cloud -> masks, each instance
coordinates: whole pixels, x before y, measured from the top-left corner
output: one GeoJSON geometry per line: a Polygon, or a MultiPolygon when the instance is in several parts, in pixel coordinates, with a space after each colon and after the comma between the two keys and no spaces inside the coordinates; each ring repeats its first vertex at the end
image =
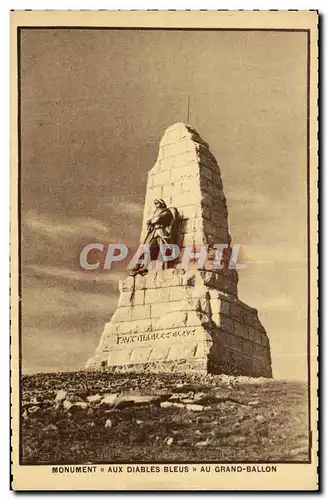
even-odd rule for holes
{"type": "Polygon", "coordinates": [[[242,247],[243,255],[243,259],[248,265],[253,264],[267,264],[288,263],[298,265],[306,266],[306,251],[305,247],[288,245],[284,244],[278,245],[273,244],[271,245],[246,245],[242,247]]]}
{"type": "Polygon", "coordinates": [[[118,199],[116,196],[112,196],[110,200],[107,200],[103,203],[103,207],[109,212],[111,216],[117,218],[118,221],[123,216],[134,219],[132,224],[135,224],[137,219],[141,221],[144,207],[143,203],[126,200],[123,201],[118,199]]]}
{"type": "Polygon", "coordinates": [[[117,206],[117,212],[123,213],[127,215],[131,215],[131,216],[140,218],[142,216],[143,212],[143,205],[140,203],[132,202],[126,201],[128,202],[120,202],[117,206]]]}
{"type": "Polygon", "coordinates": [[[24,218],[24,221],[30,230],[41,233],[54,239],[58,238],[59,236],[64,237],[68,237],[105,238],[109,238],[109,228],[105,226],[102,222],[92,218],[75,218],[71,219],[67,222],[62,222],[48,216],[40,215],[33,211],[29,211],[24,218]]]}
{"type": "Polygon", "coordinates": [[[36,264],[32,264],[25,266],[25,270],[33,273],[40,276],[47,276],[66,280],[76,282],[112,282],[116,282],[125,278],[126,276],[126,271],[119,272],[111,270],[101,273],[82,271],[83,270],[78,271],[65,268],[66,267],[48,266],[44,266],[36,264]]]}
{"type": "Polygon", "coordinates": [[[289,310],[296,307],[290,297],[282,295],[272,297],[268,297],[258,296],[256,299],[256,308],[260,310],[272,311],[276,311],[289,310]]]}
{"type": "Polygon", "coordinates": [[[41,285],[37,286],[35,285],[23,291],[22,309],[23,313],[23,324],[36,325],[45,324],[51,321],[61,325],[64,320],[69,324],[76,322],[76,318],[78,318],[77,324],[86,320],[88,316],[104,318],[112,314],[117,306],[118,296],[114,293],[101,294],[69,289],[64,286],[53,286],[49,287],[41,285]]]}
{"type": "Polygon", "coordinates": [[[227,200],[230,206],[231,205],[243,203],[243,207],[246,203],[248,211],[250,209],[257,211],[269,208],[273,203],[269,196],[266,196],[259,191],[254,189],[248,189],[244,187],[233,187],[227,191],[227,200]]]}

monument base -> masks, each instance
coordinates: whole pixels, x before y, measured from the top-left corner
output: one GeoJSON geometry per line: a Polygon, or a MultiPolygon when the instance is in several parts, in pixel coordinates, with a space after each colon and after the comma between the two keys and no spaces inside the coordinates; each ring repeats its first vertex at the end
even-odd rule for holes
{"type": "Polygon", "coordinates": [[[100,343],[94,356],[88,360],[86,367],[90,369],[106,369],[112,371],[150,371],[185,372],[190,370],[208,373],[220,373],[258,377],[272,377],[270,349],[268,337],[258,318],[257,310],[246,305],[237,298],[237,274],[231,271],[187,270],[174,268],[158,271],[152,270],[145,276],[129,277],[120,283],[120,296],[118,308],[110,321],[105,327],[100,343]]]}

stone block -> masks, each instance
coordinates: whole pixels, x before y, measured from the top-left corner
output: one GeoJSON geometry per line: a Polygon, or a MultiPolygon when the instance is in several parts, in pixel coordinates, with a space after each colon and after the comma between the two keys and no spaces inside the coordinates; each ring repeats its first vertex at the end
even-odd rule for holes
{"type": "Polygon", "coordinates": [[[221,272],[218,273],[214,271],[200,271],[201,276],[203,281],[203,284],[211,288],[222,289],[224,284],[224,280],[221,272]]]}
{"type": "Polygon", "coordinates": [[[131,307],[130,312],[131,310],[130,314],[131,320],[135,320],[144,319],[150,318],[150,305],[138,305],[131,307]]]}
{"type": "Polygon", "coordinates": [[[232,318],[233,318],[239,321],[239,322],[243,321],[243,311],[241,307],[236,303],[232,303],[230,308],[231,310],[231,314],[232,318]]]}
{"type": "Polygon", "coordinates": [[[242,343],[242,352],[246,355],[252,357],[254,357],[254,343],[248,340],[243,340],[242,343]]]}
{"type": "Polygon", "coordinates": [[[207,360],[207,356],[209,355],[211,347],[213,343],[209,340],[205,340],[197,343],[197,348],[195,353],[195,357],[198,358],[202,358],[206,360],[207,360]]]}
{"type": "MultiPolygon", "coordinates": [[[[180,207],[179,211],[181,216],[186,219],[190,218],[197,217],[200,215],[201,209],[198,205],[193,205],[190,204],[180,207]]],[[[190,199],[189,202],[191,201],[190,199]]]]}
{"type": "Polygon", "coordinates": [[[206,239],[204,234],[201,230],[200,232],[186,232],[183,237],[183,244],[184,246],[189,245],[197,245],[198,247],[203,244],[206,243],[206,239]]]}
{"type": "Polygon", "coordinates": [[[232,282],[224,282],[223,289],[223,290],[232,295],[237,296],[237,284],[232,282]]]}
{"type": "MultiPolygon", "coordinates": [[[[245,337],[245,325],[239,322],[240,321],[233,320],[234,324],[234,333],[237,335],[241,337],[245,337]]],[[[248,333],[247,331],[246,335],[246,337],[248,333]]]]}
{"type": "Polygon", "coordinates": [[[205,326],[211,324],[212,321],[211,316],[203,312],[199,311],[188,311],[187,320],[187,325],[190,326],[205,326]]]}
{"type": "Polygon", "coordinates": [[[201,201],[202,205],[207,207],[212,208],[213,206],[213,197],[211,194],[204,192],[202,192],[201,201]]]}
{"type": "Polygon", "coordinates": [[[182,187],[181,192],[184,193],[190,193],[192,197],[195,193],[199,193],[199,197],[200,196],[200,192],[199,181],[198,177],[191,177],[193,178],[186,179],[182,181],[182,187]]]}
{"type": "Polygon", "coordinates": [[[192,151],[187,151],[179,155],[174,157],[174,163],[172,172],[175,170],[180,168],[186,166],[194,165],[197,169],[199,172],[199,166],[196,160],[195,153],[192,151]]]}
{"type": "Polygon", "coordinates": [[[206,238],[206,243],[211,244],[209,245],[220,244],[225,244],[229,245],[231,242],[231,238],[227,230],[224,228],[217,226],[215,234],[213,234],[205,232],[206,238]]]}
{"type": "Polygon", "coordinates": [[[211,219],[213,222],[214,223],[226,229],[228,228],[228,224],[226,215],[215,210],[212,210],[211,215],[211,219]]]}
{"type": "Polygon", "coordinates": [[[163,158],[157,162],[158,164],[158,170],[162,171],[167,170],[172,170],[175,161],[174,157],[170,157],[172,158],[163,158]]]}
{"type": "Polygon", "coordinates": [[[229,316],[231,316],[231,307],[229,302],[224,300],[221,300],[220,303],[220,313],[229,316]]]}
{"type": "Polygon", "coordinates": [[[254,357],[257,358],[265,360],[267,358],[269,351],[263,346],[259,344],[254,344],[254,357]]]}
{"type": "MultiPolygon", "coordinates": [[[[188,157],[189,153],[181,157],[177,158],[173,161],[175,161],[175,168],[171,172],[171,181],[174,182],[181,181],[185,181],[189,179],[198,178],[200,172],[199,167],[195,161],[187,162],[188,157]],[[182,161],[185,159],[187,161],[182,161]]],[[[199,190],[199,184],[198,187],[199,190]]]]}
{"type": "MultiPolygon", "coordinates": [[[[176,185],[174,185],[171,183],[167,183],[162,186],[162,196],[160,197],[166,198],[171,196],[172,194],[176,189],[176,185]]],[[[180,193],[180,190],[179,191],[180,193]]]]}
{"type": "Polygon", "coordinates": [[[202,206],[200,211],[200,215],[201,217],[206,219],[207,220],[211,220],[211,209],[205,206],[202,206]]]}
{"type": "Polygon", "coordinates": [[[223,231],[224,228],[218,225],[212,221],[204,220],[203,223],[204,231],[206,234],[210,234],[216,237],[217,238],[221,238],[224,233],[225,235],[226,231],[227,230],[223,231]]]}
{"type": "Polygon", "coordinates": [[[184,227],[185,232],[188,233],[201,233],[203,230],[203,220],[200,218],[188,218],[190,219],[186,219],[184,227]]]}
{"type": "Polygon", "coordinates": [[[138,279],[140,279],[140,282],[144,281],[144,287],[146,290],[160,287],[161,285],[158,279],[158,271],[156,270],[150,270],[144,277],[138,276],[138,279]]]}
{"type": "Polygon", "coordinates": [[[165,171],[154,174],[151,178],[151,182],[153,187],[171,182],[170,170],[167,171],[165,171]]]}
{"type": "Polygon", "coordinates": [[[253,328],[246,325],[245,326],[245,330],[247,330],[248,334],[248,339],[255,343],[261,343],[260,339],[259,332],[253,328]]]}
{"type": "Polygon", "coordinates": [[[208,168],[203,165],[201,165],[200,172],[201,170],[201,175],[205,177],[207,179],[212,182],[212,173],[211,169],[208,168]]]}
{"type": "Polygon", "coordinates": [[[191,197],[190,193],[184,193],[180,195],[179,200],[179,207],[189,206],[191,203],[194,204],[198,204],[200,205],[202,199],[202,195],[199,190],[199,192],[193,193],[193,196],[191,197]]]}
{"type": "Polygon", "coordinates": [[[216,327],[221,329],[229,333],[234,333],[234,329],[232,319],[219,313],[214,313],[216,314],[212,314],[212,319],[216,326],[216,327]]]}
{"type": "Polygon", "coordinates": [[[155,347],[154,346],[151,352],[149,357],[149,361],[158,361],[163,360],[163,361],[167,359],[170,347],[171,346],[167,345],[164,346],[159,345],[155,347]]]}
{"type": "Polygon", "coordinates": [[[172,345],[169,351],[167,358],[168,360],[179,359],[186,359],[186,360],[194,357],[197,348],[197,344],[194,344],[190,345],[190,344],[186,342],[182,342],[182,343],[174,345],[172,345]]]}
{"type": "Polygon", "coordinates": [[[138,290],[133,293],[132,294],[132,289],[131,291],[127,291],[121,292],[119,300],[119,307],[131,306],[132,305],[139,305],[144,304],[144,300],[145,294],[144,290],[138,290]]]}
{"type": "Polygon", "coordinates": [[[128,277],[124,280],[119,281],[119,289],[121,292],[126,291],[132,291],[134,283],[134,281],[132,277],[128,277]]]}
{"type": "Polygon", "coordinates": [[[224,215],[225,218],[228,218],[228,212],[226,202],[220,200],[216,194],[214,197],[213,195],[213,207],[212,209],[216,211],[218,213],[224,215]]]}
{"type": "Polygon", "coordinates": [[[261,339],[261,343],[265,348],[269,349],[270,347],[269,340],[266,334],[262,334],[261,339]]]}
{"type": "Polygon", "coordinates": [[[226,340],[227,344],[229,347],[231,349],[240,353],[241,351],[242,353],[242,339],[239,338],[234,335],[227,335],[226,340]]]}
{"type": "MultiPolygon", "coordinates": [[[[162,186],[155,186],[149,185],[147,188],[147,195],[145,199],[144,208],[144,213],[148,213],[150,216],[150,211],[153,211],[154,207],[153,203],[155,198],[161,197],[162,195],[162,186]]],[[[149,183],[152,184],[152,176],[153,175],[149,176],[149,183]]]]}
{"type": "Polygon", "coordinates": [[[219,173],[212,171],[212,181],[215,186],[220,190],[224,189],[223,188],[221,176],[219,173]]]}
{"type": "Polygon", "coordinates": [[[107,360],[107,365],[110,366],[122,365],[129,364],[131,356],[132,350],[133,349],[121,349],[117,350],[111,350],[107,360]]]}
{"type": "Polygon", "coordinates": [[[168,288],[170,289],[165,289],[168,291],[169,295],[169,300],[172,302],[182,300],[187,300],[189,296],[187,291],[189,291],[186,286],[176,286],[172,287],[168,288]]]}
{"type": "Polygon", "coordinates": [[[183,280],[185,272],[181,269],[177,269],[173,268],[172,269],[168,269],[162,272],[158,273],[156,280],[157,286],[160,287],[166,287],[179,286],[183,284],[183,280]]]}
{"type": "Polygon", "coordinates": [[[145,291],[145,303],[148,304],[168,302],[170,298],[169,288],[159,288],[155,289],[149,289],[145,291]]]}
{"type": "Polygon", "coordinates": [[[255,310],[250,310],[244,309],[245,313],[244,312],[245,321],[249,326],[254,327],[256,324],[257,326],[257,317],[256,319],[257,311],[255,310]]]}
{"type": "Polygon", "coordinates": [[[182,300],[173,302],[159,303],[155,303],[151,305],[151,317],[154,318],[158,317],[163,316],[171,312],[178,311],[183,311],[196,310],[197,304],[197,299],[193,300],[182,300]]]}
{"type": "Polygon", "coordinates": [[[221,301],[219,299],[215,298],[214,299],[210,299],[210,304],[212,313],[215,314],[219,314],[221,309],[220,310],[221,301]]]}
{"type": "Polygon", "coordinates": [[[166,313],[166,314],[155,319],[153,319],[153,323],[152,328],[154,330],[159,330],[172,328],[176,328],[185,327],[187,323],[187,311],[172,311],[166,313]]]}
{"type": "Polygon", "coordinates": [[[151,331],[152,325],[152,323],[150,319],[139,319],[141,320],[129,321],[123,321],[117,324],[117,332],[121,334],[128,333],[135,333],[151,331]]]}
{"type": "Polygon", "coordinates": [[[137,363],[143,363],[147,362],[150,356],[151,350],[152,352],[152,347],[146,346],[142,347],[135,347],[132,351],[130,359],[130,362],[137,363]]]}
{"type": "Polygon", "coordinates": [[[193,299],[200,298],[204,297],[208,291],[208,289],[202,285],[200,285],[196,282],[194,286],[190,285],[191,286],[187,286],[187,292],[189,297],[193,299]]]}
{"type": "Polygon", "coordinates": [[[226,316],[230,316],[230,303],[226,301],[224,301],[219,298],[211,298],[211,308],[212,312],[218,314],[222,314],[226,316]]]}
{"type": "Polygon", "coordinates": [[[131,319],[131,308],[129,307],[119,307],[115,312],[112,317],[111,320],[112,323],[117,323],[123,321],[127,321],[131,319]]]}
{"type": "Polygon", "coordinates": [[[165,158],[175,157],[186,154],[188,152],[193,152],[194,159],[195,157],[195,150],[196,150],[195,146],[191,141],[186,138],[184,139],[174,143],[169,144],[165,144],[161,146],[161,149],[163,149],[164,157],[165,158]]]}
{"type": "Polygon", "coordinates": [[[232,334],[222,330],[216,330],[214,335],[213,333],[213,339],[216,345],[217,343],[219,350],[219,352],[222,352],[223,346],[224,348],[227,343],[227,336],[232,334]]]}
{"type": "MultiPolygon", "coordinates": [[[[156,163],[164,159],[165,159],[164,148],[163,146],[160,146],[158,151],[158,155],[157,158],[156,163]]],[[[150,169],[150,171],[149,174],[151,171],[150,169]]]]}
{"type": "Polygon", "coordinates": [[[213,196],[213,200],[218,193],[218,188],[213,184],[211,180],[210,180],[206,177],[202,175],[202,171],[201,169],[200,185],[201,191],[205,193],[207,193],[213,196]]]}

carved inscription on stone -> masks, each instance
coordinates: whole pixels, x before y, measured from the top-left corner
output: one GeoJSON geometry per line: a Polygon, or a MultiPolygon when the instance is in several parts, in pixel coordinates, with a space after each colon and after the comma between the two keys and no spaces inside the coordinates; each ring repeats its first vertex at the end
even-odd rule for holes
{"type": "Polygon", "coordinates": [[[165,331],[161,331],[157,332],[140,334],[132,335],[117,335],[116,344],[129,344],[137,342],[143,342],[159,340],[165,340],[173,338],[173,339],[178,338],[180,339],[185,337],[194,336],[195,334],[195,329],[181,329],[183,330],[165,331]]]}

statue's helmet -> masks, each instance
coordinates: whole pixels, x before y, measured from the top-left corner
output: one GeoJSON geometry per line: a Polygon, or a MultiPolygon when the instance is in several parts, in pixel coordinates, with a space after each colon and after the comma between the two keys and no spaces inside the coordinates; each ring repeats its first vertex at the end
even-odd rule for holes
{"type": "Polygon", "coordinates": [[[167,206],[164,200],[160,198],[159,199],[155,199],[154,202],[155,206],[161,208],[166,208],[167,206]]]}

